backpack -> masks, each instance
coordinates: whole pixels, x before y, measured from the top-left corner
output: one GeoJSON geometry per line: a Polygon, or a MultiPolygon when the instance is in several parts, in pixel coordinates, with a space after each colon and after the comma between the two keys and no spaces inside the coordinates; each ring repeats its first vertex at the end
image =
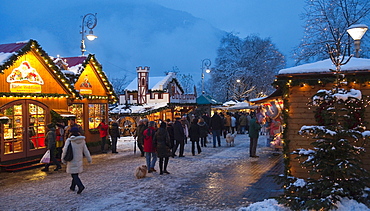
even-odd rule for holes
{"type": "Polygon", "coordinates": [[[147,130],[147,132],[145,136],[145,138],[147,138],[151,136],[153,139],[155,132],[155,131],[149,128],[145,129],[147,130]]]}

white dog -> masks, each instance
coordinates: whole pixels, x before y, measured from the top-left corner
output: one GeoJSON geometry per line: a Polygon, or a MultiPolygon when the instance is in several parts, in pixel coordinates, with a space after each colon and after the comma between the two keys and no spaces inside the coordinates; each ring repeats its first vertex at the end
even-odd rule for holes
{"type": "Polygon", "coordinates": [[[135,171],[135,177],[138,179],[145,178],[148,170],[146,165],[142,165],[142,166],[137,167],[135,171]]]}
{"type": "Polygon", "coordinates": [[[234,140],[236,136],[236,133],[233,134],[229,133],[226,135],[226,141],[227,145],[232,146],[234,146],[234,140]]]}

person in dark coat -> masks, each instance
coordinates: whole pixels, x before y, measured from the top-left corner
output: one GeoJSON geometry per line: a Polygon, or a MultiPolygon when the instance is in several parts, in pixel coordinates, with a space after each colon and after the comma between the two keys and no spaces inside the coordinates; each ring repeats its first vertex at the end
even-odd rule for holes
{"type": "Polygon", "coordinates": [[[173,124],[174,132],[175,145],[173,146],[172,155],[173,157],[177,155],[175,154],[180,144],[179,157],[184,157],[183,152],[184,154],[185,136],[185,135],[182,123],[180,121],[181,118],[177,117],[175,123],[173,124]]]}
{"type": "Polygon", "coordinates": [[[220,148],[221,144],[221,137],[220,139],[222,129],[223,127],[223,122],[220,116],[219,116],[216,111],[213,116],[211,118],[210,123],[210,127],[212,131],[213,137],[213,147],[216,148],[216,137],[217,139],[218,145],[220,148]]]}
{"type": "Polygon", "coordinates": [[[251,117],[249,128],[250,146],[250,157],[260,157],[256,155],[256,152],[259,135],[259,132],[261,128],[261,126],[257,121],[256,117],[254,113],[253,113],[250,115],[251,117]]]}
{"type": "MultiPolygon", "coordinates": [[[[53,123],[51,123],[47,125],[47,127],[49,130],[46,135],[45,138],[45,143],[47,147],[48,150],[50,150],[50,161],[52,161],[57,167],[53,170],[55,171],[59,171],[57,170],[61,169],[61,165],[56,158],[56,136],[55,127],[53,123]]],[[[49,171],[49,169],[50,163],[47,163],[43,169],[40,171],[45,171],[45,172],[49,171]]]]}
{"type": "Polygon", "coordinates": [[[144,137],[143,132],[147,129],[147,125],[148,121],[147,119],[141,119],[140,121],[139,119],[138,128],[137,126],[136,131],[134,137],[137,138],[137,145],[141,153],[141,157],[144,157],[144,151],[143,147],[144,141],[144,137]]]}
{"type": "Polygon", "coordinates": [[[118,153],[117,150],[117,144],[118,138],[120,138],[119,126],[117,122],[115,120],[111,125],[110,130],[109,128],[109,133],[111,137],[112,141],[112,153],[118,153]]]}
{"type": "Polygon", "coordinates": [[[64,140],[67,140],[71,135],[70,129],[74,127],[77,127],[79,130],[79,134],[82,136],[84,136],[84,131],[80,125],[76,123],[76,119],[73,117],[68,120],[68,125],[69,126],[65,127],[64,138],[64,140]]]}
{"type": "Polygon", "coordinates": [[[246,115],[244,114],[246,113],[242,113],[242,114],[239,118],[240,132],[241,134],[245,134],[246,129],[248,124],[248,120],[246,115]]]}
{"type": "Polygon", "coordinates": [[[170,142],[171,144],[169,145],[173,146],[171,148],[172,151],[172,148],[174,145],[175,144],[173,124],[170,119],[167,119],[166,122],[167,123],[167,127],[166,128],[170,138],[170,142]]]}
{"type": "Polygon", "coordinates": [[[203,118],[200,118],[198,123],[200,131],[200,139],[201,147],[207,147],[206,142],[207,144],[207,137],[209,132],[209,128],[207,124],[204,120],[203,118]]]}
{"type": "Polygon", "coordinates": [[[201,148],[199,144],[200,132],[200,128],[198,124],[198,120],[196,117],[191,123],[190,127],[189,132],[190,141],[192,142],[192,154],[194,157],[195,153],[195,143],[197,146],[197,150],[199,155],[201,152],[201,148]]]}
{"type": "Polygon", "coordinates": [[[202,116],[203,119],[205,123],[209,126],[210,124],[210,118],[208,114],[206,113],[205,112],[202,116]]]}
{"type": "Polygon", "coordinates": [[[160,127],[155,134],[153,139],[154,145],[156,148],[157,152],[157,156],[159,159],[159,163],[160,175],[163,175],[163,173],[170,174],[167,170],[168,162],[169,162],[169,158],[172,154],[171,150],[172,148],[169,135],[167,131],[167,124],[163,121],[160,125],[160,127]]]}

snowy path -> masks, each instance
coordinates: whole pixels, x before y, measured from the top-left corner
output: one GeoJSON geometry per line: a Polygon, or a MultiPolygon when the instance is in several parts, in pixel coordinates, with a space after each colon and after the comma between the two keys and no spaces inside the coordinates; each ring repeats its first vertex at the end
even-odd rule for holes
{"type": "MultiPolygon", "coordinates": [[[[136,167],[145,163],[145,159],[139,156],[140,152],[133,153],[133,143],[130,137],[121,138],[118,147],[119,154],[101,154],[93,155],[93,162],[90,166],[85,162],[84,171],[80,177],[86,188],[82,194],[78,195],[74,192],[68,191],[71,180],[70,174],[65,173],[65,167],[59,172],[51,171],[47,174],[37,169],[14,173],[1,173],[0,185],[2,190],[0,194],[1,201],[0,210],[125,210],[202,210],[194,205],[183,205],[182,188],[195,179],[201,173],[217,170],[241,160],[249,159],[249,139],[247,135],[237,135],[235,147],[226,147],[224,139],[222,139],[222,148],[212,148],[210,143],[207,148],[202,148],[203,152],[199,155],[191,156],[191,143],[186,144],[184,158],[170,158],[168,169],[172,174],[166,175],[159,175],[159,173],[148,174],[146,178],[138,180],[134,176],[134,171],[136,167]]],[[[259,143],[261,147],[265,145],[265,137],[260,137],[259,143]]]]}

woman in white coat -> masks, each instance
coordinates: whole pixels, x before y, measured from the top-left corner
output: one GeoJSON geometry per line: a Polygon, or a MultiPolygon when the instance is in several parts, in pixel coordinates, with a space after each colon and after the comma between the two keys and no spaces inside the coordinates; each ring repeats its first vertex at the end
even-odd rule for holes
{"type": "Polygon", "coordinates": [[[78,174],[83,172],[83,156],[84,154],[88,161],[88,163],[92,163],[92,157],[91,159],[90,153],[86,145],[85,138],[85,136],[81,136],[77,127],[72,127],[70,130],[71,135],[66,141],[63,149],[62,158],[62,162],[67,165],[66,172],[71,174],[72,178],[72,183],[70,187],[70,190],[75,191],[75,188],[77,184],[78,188],[77,194],[80,194],[85,188],[82,183],[78,175],[78,174]],[[64,159],[69,143],[72,143],[73,158],[72,160],[67,162],[64,159]]]}

